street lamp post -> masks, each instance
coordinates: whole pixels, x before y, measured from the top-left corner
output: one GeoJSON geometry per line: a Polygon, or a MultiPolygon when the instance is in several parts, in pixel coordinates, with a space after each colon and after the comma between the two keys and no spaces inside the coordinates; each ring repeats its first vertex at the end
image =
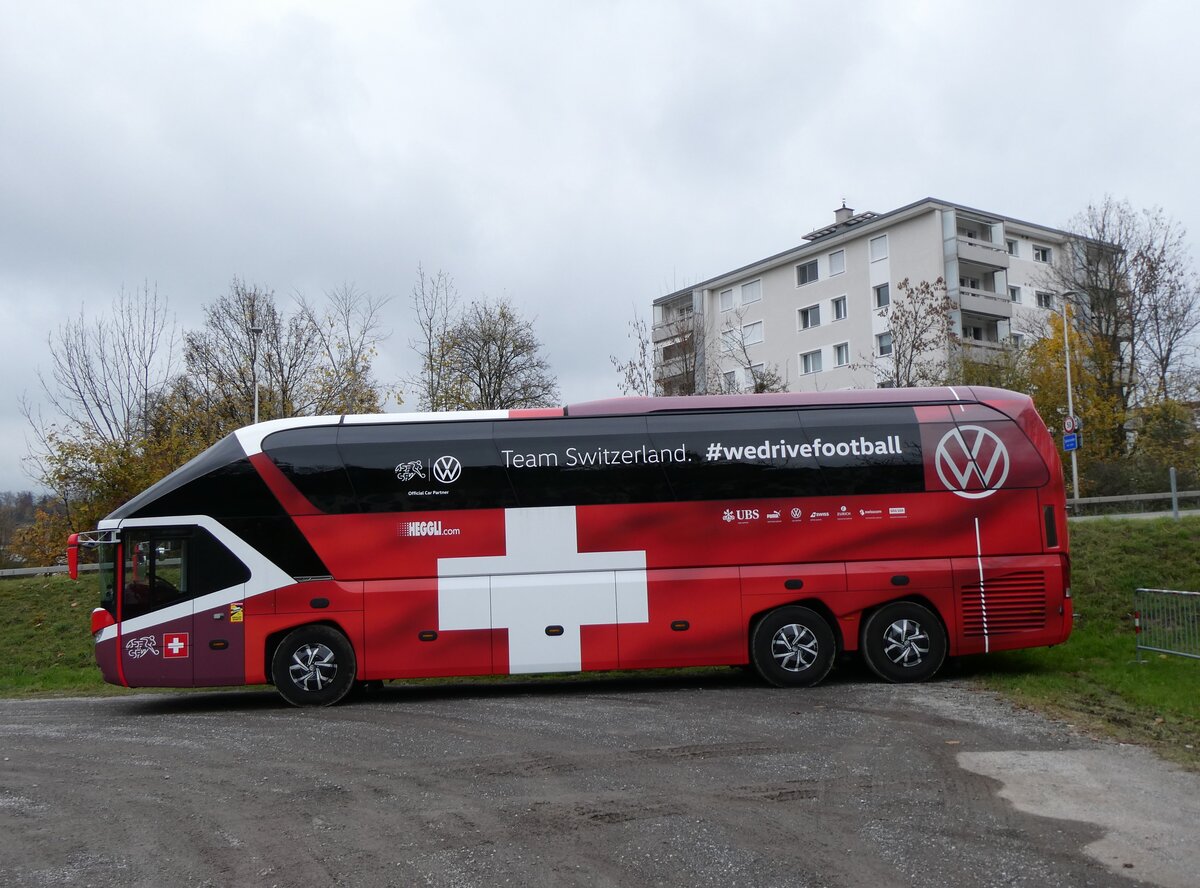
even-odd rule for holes
{"type": "MultiPolygon", "coordinates": [[[[1067,402],[1068,415],[1074,424],[1073,393],[1071,375],[1071,364],[1069,342],[1069,329],[1067,309],[1067,297],[1079,295],[1077,291],[1067,291],[1061,294],[1061,311],[1063,319],[1064,351],[1066,374],[1067,402]]],[[[1079,485],[1076,448],[1070,451],[1072,475],[1072,495],[1076,501],[1079,497],[1079,485]]]]}
{"type": "Polygon", "coordinates": [[[253,394],[253,418],[256,425],[259,421],[259,397],[257,373],[257,356],[259,339],[264,329],[260,326],[251,326],[250,331],[252,338],[252,372],[253,394]]]}

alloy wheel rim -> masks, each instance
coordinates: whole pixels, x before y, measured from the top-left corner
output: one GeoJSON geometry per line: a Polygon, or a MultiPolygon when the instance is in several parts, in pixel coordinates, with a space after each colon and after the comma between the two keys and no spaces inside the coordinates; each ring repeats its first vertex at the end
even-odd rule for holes
{"type": "Polygon", "coordinates": [[[819,652],[819,644],[817,638],[808,626],[792,623],[781,627],[776,631],[772,639],[772,655],[779,667],[788,672],[797,673],[810,668],[817,659],[819,652]]]}
{"type": "Polygon", "coordinates": [[[907,619],[901,619],[890,624],[885,631],[883,641],[884,653],[893,664],[901,667],[908,668],[920,665],[929,653],[930,647],[929,636],[918,622],[907,619]]]}
{"type": "Polygon", "coordinates": [[[332,650],[323,644],[306,644],[295,651],[292,656],[292,663],[289,668],[289,674],[293,683],[302,690],[309,692],[322,690],[332,682],[337,672],[336,658],[332,650]]]}

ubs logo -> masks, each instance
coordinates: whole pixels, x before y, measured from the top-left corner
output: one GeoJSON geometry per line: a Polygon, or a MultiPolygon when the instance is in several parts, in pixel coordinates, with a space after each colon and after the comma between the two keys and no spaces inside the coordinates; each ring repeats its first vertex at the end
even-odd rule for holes
{"type": "Polygon", "coordinates": [[[995,433],[981,426],[964,425],[945,433],[936,447],[935,464],[938,475],[944,485],[958,495],[966,498],[977,499],[989,496],[1002,486],[1010,471],[1010,458],[1006,447],[995,433]]]}
{"type": "Polygon", "coordinates": [[[452,456],[441,456],[433,463],[432,470],[434,479],[443,484],[451,484],[460,477],[462,469],[460,461],[452,456]]]}

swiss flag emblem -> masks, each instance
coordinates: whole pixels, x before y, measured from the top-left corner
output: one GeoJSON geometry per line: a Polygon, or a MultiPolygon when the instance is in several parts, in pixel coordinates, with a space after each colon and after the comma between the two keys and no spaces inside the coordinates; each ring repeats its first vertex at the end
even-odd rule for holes
{"type": "Polygon", "coordinates": [[[187,658],[189,655],[189,633],[169,633],[163,635],[163,658],[187,658]]]}

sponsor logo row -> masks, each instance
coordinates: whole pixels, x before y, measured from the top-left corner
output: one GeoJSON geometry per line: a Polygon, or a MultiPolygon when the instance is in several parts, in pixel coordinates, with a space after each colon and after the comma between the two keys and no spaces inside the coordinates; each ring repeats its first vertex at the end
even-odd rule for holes
{"type": "Polygon", "coordinates": [[[748,524],[757,522],[778,523],[789,521],[793,523],[832,520],[848,521],[858,519],[908,518],[907,508],[903,506],[893,506],[885,508],[854,508],[844,505],[836,509],[824,509],[806,510],[799,507],[794,507],[786,511],[782,509],[769,510],[759,509],[724,509],[720,519],[727,524],[748,524]]]}

